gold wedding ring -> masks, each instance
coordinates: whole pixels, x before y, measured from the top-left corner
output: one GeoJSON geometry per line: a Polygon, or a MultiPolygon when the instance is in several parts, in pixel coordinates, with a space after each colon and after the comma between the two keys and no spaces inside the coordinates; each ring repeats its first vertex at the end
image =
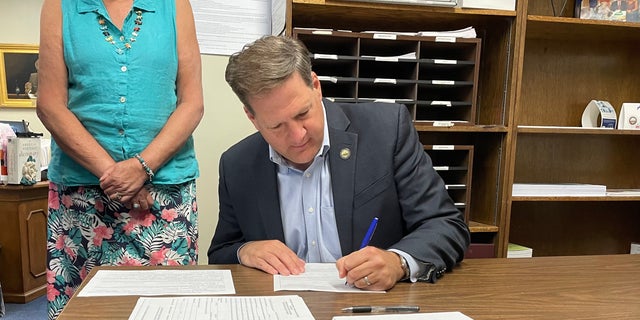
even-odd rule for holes
{"type": "Polygon", "coordinates": [[[118,201],[120,201],[122,197],[121,196],[117,191],[113,196],[114,199],[118,201]]]}

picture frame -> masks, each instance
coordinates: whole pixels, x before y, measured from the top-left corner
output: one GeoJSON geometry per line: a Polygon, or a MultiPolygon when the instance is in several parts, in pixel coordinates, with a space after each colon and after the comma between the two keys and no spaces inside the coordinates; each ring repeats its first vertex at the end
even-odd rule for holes
{"type": "Polygon", "coordinates": [[[0,44],[0,107],[35,107],[37,98],[37,73],[39,53],[39,45],[13,44],[0,44]]]}

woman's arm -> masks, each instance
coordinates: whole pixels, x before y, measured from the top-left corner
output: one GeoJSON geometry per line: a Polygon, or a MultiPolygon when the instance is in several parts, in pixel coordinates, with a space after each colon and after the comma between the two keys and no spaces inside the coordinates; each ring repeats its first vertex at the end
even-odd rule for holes
{"type": "MultiPolygon", "coordinates": [[[[203,100],[201,70],[201,62],[192,10],[188,0],[178,0],[176,4],[177,22],[178,69],[177,82],[177,107],[163,128],[147,147],[139,154],[154,173],[179,150],[191,135],[199,123],[203,115],[203,100]]],[[[104,173],[100,180],[102,188],[109,194],[118,192],[123,196],[122,201],[144,202],[147,197],[142,194],[134,195],[137,186],[141,185],[147,178],[145,170],[139,161],[135,158],[119,162],[104,173]],[[123,179],[128,179],[132,183],[122,184],[123,179]]]]}
{"type": "Polygon", "coordinates": [[[176,0],[177,23],[178,68],[177,85],[177,109],[168,120],[166,124],[156,137],[141,154],[151,169],[155,171],[173,156],[184,144],[196,128],[202,118],[204,112],[201,69],[201,61],[194,20],[191,6],[188,0],[176,0]]]}
{"type": "Polygon", "coordinates": [[[68,78],[66,65],[63,56],[61,0],[45,0],[42,7],[40,25],[39,72],[38,98],[36,111],[39,118],[55,140],[56,144],[69,156],[96,176],[101,176],[105,170],[115,163],[109,155],[97,142],[67,107],[67,89],[68,78]]]}

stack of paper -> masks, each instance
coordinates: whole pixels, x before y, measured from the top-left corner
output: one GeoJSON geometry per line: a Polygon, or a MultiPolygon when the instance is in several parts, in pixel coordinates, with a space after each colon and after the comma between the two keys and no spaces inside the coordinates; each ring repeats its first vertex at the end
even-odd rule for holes
{"type": "Polygon", "coordinates": [[[424,31],[418,32],[418,35],[422,36],[445,37],[468,38],[476,38],[477,34],[475,28],[470,26],[466,28],[456,30],[444,31],[424,31]]]}
{"type": "Polygon", "coordinates": [[[581,184],[572,183],[556,184],[546,184],[524,183],[513,183],[512,196],[606,196],[606,185],[581,184]]]}
{"type": "Polygon", "coordinates": [[[530,248],[520,245],[512,243],[509,243],[508,246],[507,258],[528,258],[532,257],[533,250],[530,248]]]}

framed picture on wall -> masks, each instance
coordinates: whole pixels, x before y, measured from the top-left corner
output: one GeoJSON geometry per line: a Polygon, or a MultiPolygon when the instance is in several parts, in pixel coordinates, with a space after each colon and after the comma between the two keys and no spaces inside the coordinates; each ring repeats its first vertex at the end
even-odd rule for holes
{"type": "Polygon", "coordinates": [[[35,45],[9,44],[0,44],[0,106],[5,107],[35,107],[37,98],[38,80],[38,67],[39,47],[35,45]]]}

